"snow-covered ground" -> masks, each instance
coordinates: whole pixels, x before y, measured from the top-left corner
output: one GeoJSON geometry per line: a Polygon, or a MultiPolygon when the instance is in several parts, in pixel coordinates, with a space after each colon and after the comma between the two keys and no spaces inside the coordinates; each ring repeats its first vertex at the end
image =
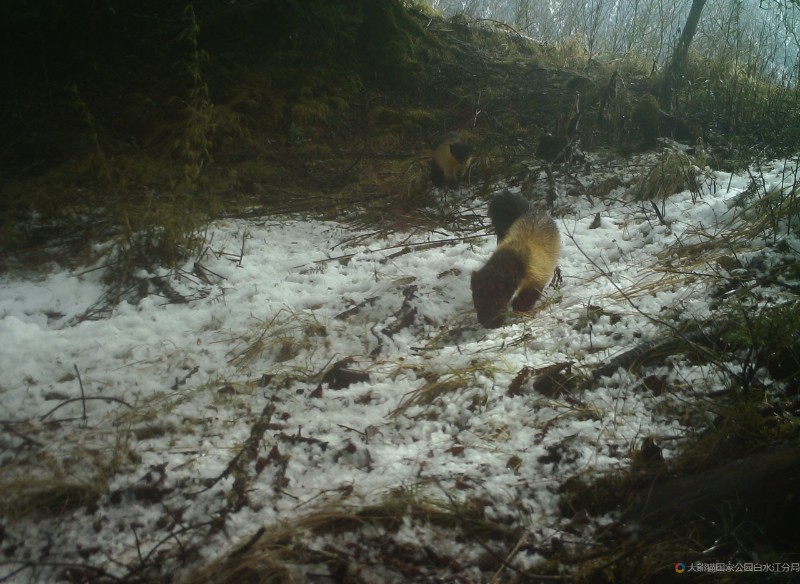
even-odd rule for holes
{"type": "MultiPolygon", "coordinates": [[[[581,395],[544,397],[528,384],[509,394],[509,385],[521,370],[571,362],[573,372],[583,372],[636,345],[668,334],[658,321],[702,320],[709,315],[711,275],[726,275],[712,257],[686,257],[677,250],[722,235],[740,220],[735,197],[750,185],[750,177],[708,171],[699,200],[687,191],[671,196],[663,207],[668,225],[661,225],[651,207],[627,199],[624,184],[603,201],[577,196],[559,199],[562,246],[560,289],[548,288],[534,318],[513,318],[496,331],[480,328],[472,308],[469,275],[486,261],[496,244],[492,233],[479,238],[442,230],[395,233],[358,231],[344,223],[291,218],[219,221],[210,227],[205,253],[176,272],[156,273],[191,301],[175,304],[153,293],[134,305],[122,301],[106,319],[80,319],[102,294],[102,272],[56,269],[37,275],[5,274],[0,285],[0,481],[37,489],[55,481],[88,486],[109,479],[94,502],[58,513],[9,513],[0,526],[0,576],[21,582],[65,579],[65,564],[94,566],[121,578],[152,553],[179,546],[199,546],[198,566],[248,540],[258,531],[339,503],[350,506],[376,504],[392,490],[404,487],[432,500],[481,498],[487,518],[509,517],[540,542],[563,535],[556,490],[567,477],[586,471],[622,468],[644,437],[655,437],[667,457],[687,430],[679,424],[678,402],[725,386],[724,376],[708,366],[680,362],[655,370],[673,389],[657,395],[642,386],[640,377],[621,370],[581,395]],[[235,473],[226,471],[269,402],[275,409],[259,446],[257,468],[250,465],[244,507],[231,511],[235,473]],[[341,383],[321,382],[326,371],[344,358],[355,375],[341,383]],[[224,529],[192,527],[225,516],[224,529]]],[[[482,549],[417,530],[411,521],[393,537],[425,542],[460,558],[464,577],[480,581],[475,559],[482,549]]],[[[780,161],[763,171],[769,187],[792,179],[780,161]]],[[[536,565],[536,553],[522,550],[515,559],[522,566],[536,565]]],[[[766,243],[751,241],[739,259],[745,262],[766,243]]],[[[597,162],[597,173],[626,173],[597,162]]],[[[634,168],[624,182],[634,183],[634,168]]]]}

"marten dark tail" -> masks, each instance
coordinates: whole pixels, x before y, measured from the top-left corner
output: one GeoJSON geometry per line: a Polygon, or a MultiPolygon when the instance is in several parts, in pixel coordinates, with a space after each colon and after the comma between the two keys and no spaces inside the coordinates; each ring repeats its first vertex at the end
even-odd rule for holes
{"type": "Polygon", "coordinates": [[[489,204],[488,213],[497,236],[498,245],[505,237],[512,224],[519,218],[527,213],[531,210],[530,202],[522,195],[518,193],[512,193],[506,190],[496,195],[489,204]]]}
{"type": "Polygon", "coordinates": [[[549,216],[529,210],[512,224],[490,259],[482,269],[471,274],[472,297],[479,321],[484,327],[495,328],[502,325],[503,315],[510,302],[514,311],[527,312],[531,310],[540,297],[545,286],[553,275],[560,253],[560,239],[557,226],[549,216]]]}
{"type": "Polygon", "coordinates": [[[437,145],[433,152],[431,163],[431,176],[435,185],[440,186],[446,185],[452,187],[457,186],[461,179],[468,170],[472,161],[471,148],[467,143],[463,142],[457,133],[451,132],[437,145]]]}

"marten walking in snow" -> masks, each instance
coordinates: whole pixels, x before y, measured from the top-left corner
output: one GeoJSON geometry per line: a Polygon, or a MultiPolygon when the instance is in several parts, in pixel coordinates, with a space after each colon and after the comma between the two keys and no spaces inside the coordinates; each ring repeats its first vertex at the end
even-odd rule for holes
{"type": "MultiPolygon", "coordinates": [[[[549,216],[537,212],[528,207],[522,215],[507,228],[493,220],[500,242],[494,253],[482,269],[471,274],[471,285],[473,300],[479,322],[487,328],[497,328],[503,324],[503,313],[510,302],[514,312],[529,312],[540,297],[542,291],[554,273],[560,253],[560,240],[557,226],[549,216]],[[504,236],[500,238],[500,232],[504,230],[504,236]]],[[[500,215],[507,219],[508,215],[500,215]]]]}
{"type": "Polygon", "coordinates": [[[472,161],[471,147],[463,141],[457,133],[451,132],[439,143],[433,151],[431,166],[431,175],[435,186],[443,186],[456,187],[469,168],[472,161]]]}
{"type": "Polygon", "coordinates": [[[530,202],[522,195],[518,193],[512,193],[506,190],[494,197],[490,203],[488,209],[488,214],[497,236],[497,242],[499,244],[504,239],[506,234],[513,223],[520,217],[530,211],[531,207],[530,202]]]}

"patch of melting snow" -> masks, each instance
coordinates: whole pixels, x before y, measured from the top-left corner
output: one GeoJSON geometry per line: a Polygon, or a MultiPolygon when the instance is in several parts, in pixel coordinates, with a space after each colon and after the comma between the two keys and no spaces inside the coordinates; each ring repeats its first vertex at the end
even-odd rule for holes
{"type": "MultiPolygon", "coordinates": [[[[0,567],[0,578],[13,574],[25,561],[42,562],[41,568],[19,572],[18,581],[55,581],[62,572],[56,562],[90,565],[121,577],[140,564],[140,556],[192,542],[206,562],[246,541],[263,526],[281,525],[335,504],[369,505],[404,487],[435,501],[486,500],[485,516],[523,526],[540,542],[563,535],[556,488],[572,475],[627,467],[629,451],[645,436],[662,437],[665,457],[685,430],[671,412],[676,401],[722,387],[726,380],[706,366],[680,361],[661,373],[687,392],[656,394],[641,385],[640,377],[620,370],[574,399],[542,396],[527,385],[513,396],[506,391],[520,370],[570,362],[585,372],[633,346],[665,334],[659,320],[707,318],[711,283],[702,277],[702,257],[685,267],[675,249],[716,237],[737,219],[731,202],[751,181],[746,177],[715,172],[696,201],[688,191],[669,198],[664,205],[668,226],[660,225],[649,207],[619,198],[612,204],[575,199],[573,211],[558,218],[562,236],[561,287],[548,289],[536,315],[491,331],[479,327],[472,308],[469,274],[485,263],[495,246],[494,237],[464,240],[452,232],[370,233],[333,222],[308,220],[220,221],[211,226],[207,253],[198,260],[208,281],[191,277],[195,267],[190,261],[173,281],[174,290],[197,300],[177,305],[151,294],[136,305],[121,303],[103,320],[76,320],[101,294],[100,275],[57,270],[35,280],[7,275],[0,279],[0,408],[3,481],[63,478],[80,483],[108,477],[108,489],[89,505],[38,520],[35,514],[3,521],[3,548],[15,550],[0,567]],[[247,505],[236,511],[227,510],[235,480],[227,471],[268,402],[276,407],[259,447],[260,470],[248,468],[247,505]],[[351,369],[368,374],[335,389],[319,380],[331,364],[349,357],[351,369]],[[224,515],[225,529],[207,527],[224,515]]],[[[395,541],[423,541],[446,557],[458,557],[462,568],[478,580],[481,547],[426,530],[407,520],[395,541]]],[[[769,184],[788,180],[781,161],[763,171],[769,184]]],[[[521,551],[515,561],[528,568],[542,558],[534,551],[521,551]]],[[[308,545],[321,549],[328,543],[313,537],[308,545]]],[[[350,534],[336,545],[352,544],[358,535],[350,534]]]]}

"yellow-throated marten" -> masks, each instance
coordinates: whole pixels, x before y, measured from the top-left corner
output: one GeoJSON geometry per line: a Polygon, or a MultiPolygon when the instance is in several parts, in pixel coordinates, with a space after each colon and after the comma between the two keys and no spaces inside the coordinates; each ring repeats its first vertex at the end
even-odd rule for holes
{"type": "Polygon", "coordinates": [[[510,226],[493,254],[484,267],[471,275],[471,285],[473,300],[479,321],[484,327],[495,328],[503,324],[503,313],[510,302],[514,312],[529,312],[540,297],[543,289],[553,275],[560,253],[560,240],[557,226],[549,216],[529,209],[510,226]]]}
{"type": "Polygon", "coordinates": [[[497,242],[499,244],[504,239],[506,234],[513,223],[520,217],[528,212],[531,208],[530,203],[524,196],[518,193],[512,193],[506,190],[494,197],[490,203],[488,209],[488,214],[497,236],[497,242]]]}
{"type": "Polygon", "coordinates": [[[472,161],[471,147],[463,141],[457,133],[451,132],[445,136],[433,151],[431,163],[432,179],[436,186],[445,186],[456,187],[461,179],[468,170],[472,161]]]}

